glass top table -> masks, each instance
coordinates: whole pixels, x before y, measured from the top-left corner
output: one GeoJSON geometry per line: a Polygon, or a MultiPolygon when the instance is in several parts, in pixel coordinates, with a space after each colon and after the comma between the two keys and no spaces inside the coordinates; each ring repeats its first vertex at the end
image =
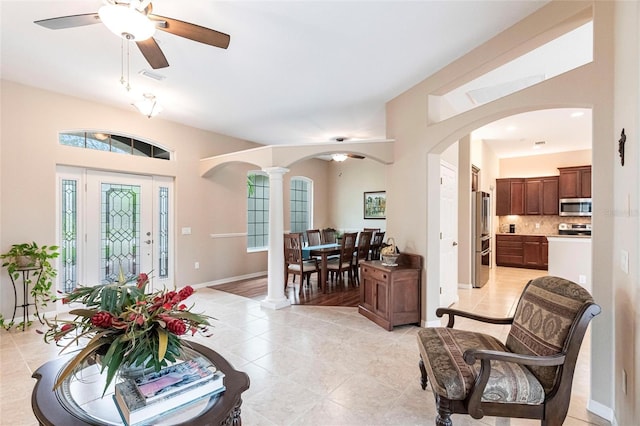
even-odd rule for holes
{"type": "MultiPolygon", "coordinates": [[[[81,365],[77,372],[65,380],[60,387],[53,391],[53,386],[60,373],[71,359],[73,355],[69,355],[46,363],[34,372],[33,377],[37,379],[32,395],[32,406],[34,413],[40,424],[55,426],[61,425],[70,426],[83,425],[115,426],[124,424],[113,399],[114,383],[110,385],[103,397],[105,378],[97,364],[86,362],[81,365]]],[[[192,342],[188,342],[192,352],[206,357],[220,370],[225,374],[224,382],[226,389],[223,393],[206,398],[169,413],[153,420],[153,425],[241,425],[240,410],[242,393],[249,388],[249,377],[243,372],[237,371],[218,353],[202,345],[192,342]]]]}

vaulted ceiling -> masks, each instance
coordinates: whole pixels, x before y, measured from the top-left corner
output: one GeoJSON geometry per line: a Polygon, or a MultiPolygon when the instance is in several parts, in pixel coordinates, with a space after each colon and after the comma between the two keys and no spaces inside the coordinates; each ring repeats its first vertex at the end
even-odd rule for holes
{"type": "Polygon", "coordinates": [[[101,24],[56,30],[44,29],[33,21],[54,17],[96,12],[103,3],[99,0],[1,1],[0,6],[1,24],[1,77],[5,79],[134,111],[130,103],[151,92],[165,108],[158,117],[268,145],[318,143],[340,136],[355,140],[385,140],[384,106],[386,102],[544,5],[546,1],[221,1],[195,0],[184,1],[156,0],[152,2],[154,14],[175,18],[230,34],[230,46],[224,50],[159,31],[154,36],[170,64],[167,68],[153,70],[133,43],[130,47],[130,67],[122,71],[121,40],[101,24]],[[120,81],[122,75],[130,81],[131,91],[127,91],[120,81]],[[140,75],[140,71],[151,71],[160,81],[140,75]]]}

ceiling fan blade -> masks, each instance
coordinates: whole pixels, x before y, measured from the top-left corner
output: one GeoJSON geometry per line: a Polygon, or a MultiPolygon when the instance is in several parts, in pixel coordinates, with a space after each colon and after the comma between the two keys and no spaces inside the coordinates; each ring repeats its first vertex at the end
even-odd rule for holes
{"type": "Polygon", "coordinates": [[[65,16],[34,21],[37,24],[49,29],[53,29],[54,30],[96,24],[102,22],[99,17],[98,13],[91,13],[87,14],[84,14],[65,16]]]}
{"type": "Polygon", "coordinates": [[[349,158],[358,159],[364,159],[365,157],[361,155],[355,154],[346,154],[349,158]]]}
{"type": "Polygon", "coordinates": [[[229,46],[230,36],[224,33],[194,24],[171,18],[164,17],[157,15],[147,15],[151,20],[159,22],[158,29],[198,42],[225,49],[229,46]]]}
{"type": "Polygon", "coordinates": [[[155,40],[152,36],[151,38],[141,41],[135,42],[143,55],[147,61],[151,66],[154,69],[164,68],[170,66],[164,54],[155,40]]]}

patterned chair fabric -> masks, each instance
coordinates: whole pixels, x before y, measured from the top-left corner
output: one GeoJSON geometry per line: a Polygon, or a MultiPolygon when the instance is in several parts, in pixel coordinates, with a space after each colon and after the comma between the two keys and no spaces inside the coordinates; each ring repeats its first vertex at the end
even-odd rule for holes
{"type": "Polygon", "coordinates": [[[437,412],[436,425],[451,425],[451,413],[464,413],[478,419],[486,415],[542,419],[542,424],[562,424],[567,414],[575,365],[581,342],[591,319],[600,313],[601,309],[586,290],[576,283],[558,277],[544,276],[530,281],[522,293],[513,318],[493,319],[445,308],[437,310],[438,316],[449,315],[449,326],[422,329],[417,334],[420,353],[421,385],[424,390],[429,382],[436,397],[437,412]],[[494,337],[482,333],[453,329],[455,316],[467,317],[486,323],[511,325],[505,345],[494,337]],[[510,359],[525,361],[525,357],[532,357],[531,362],[509,362],[496,359],[497,355],[482,350],[506,353],[510,359]],[[487,369],[483,370],[478,357],[486,357],[487,369]],[[486,386],[475,388],[483,383],[482,378],[488,378],[486,386]]]}
{"type": "MultiPolygon", "coordinates": [[[[468,366],[463,359],[464,352],[468,349],[485,349],[506,352],[506,347],[494,337],[484,334],[449,328],[426,328],[418,332],[419,345],[424,363],[431,379],[431,385],[436,393],[452,400],[464,400],[479,374],[480,362],[468,366]]],[[[541,385],[534,375],[525,367],[515,363],[499,362],[493,362],[489,380],[482,397],[482,401],[510,403],[541,404],[544,400],[545,393],[541,385]]]]}
{"type": "MultiPolygon", "coordinates": [[[[581,286],[561,278],[548,276],[533,280],[523,294],[518,304],[511,329],[506,342],[507,349],[511,352],[522,354],[542,356],[553,355],[562,352],[566,339],[579,311],[586,302],[593,302],[591,295],[581,286]]],[[[547,367],[533,366],[529,368],[542,384],[546,392],[550,391],[553,386],[560,366],[547,367]]]]}

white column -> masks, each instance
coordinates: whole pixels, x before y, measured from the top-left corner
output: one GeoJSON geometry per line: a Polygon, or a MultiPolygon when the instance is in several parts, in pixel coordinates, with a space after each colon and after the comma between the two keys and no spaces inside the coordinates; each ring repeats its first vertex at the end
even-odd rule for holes
{"type": "Polygon", "coordinates": [[[269,239],[268,262],[268,293],[266,298],[261,302],[261,306],[272,309],[280,309],[290,305],[289,300],[285,297],[284,288],[284,240],[283,235],[284,231],[283,192],[283,175],[289,171],[288,169],[279,167],[271,167],[262,169],[269,175],[269,239]]]}

